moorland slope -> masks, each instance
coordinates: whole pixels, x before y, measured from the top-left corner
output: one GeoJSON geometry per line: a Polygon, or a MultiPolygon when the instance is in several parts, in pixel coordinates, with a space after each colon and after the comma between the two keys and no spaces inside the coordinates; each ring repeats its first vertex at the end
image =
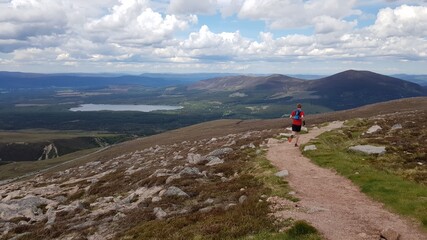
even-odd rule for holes
{"type": "MultiPolygon", "coordinates": [[[[272,219],[268,217],[269,210],[268,197],[277,196],[295,201],[289,193],[291,191],[281,179],[274,176],[277,170],[271,169],[263,154],[271,138],[275,138],[290,125],[290,119],[272,119],[270,120],[221,120],[199,124],[115,145],[103,151],[26,179],[0,186],[0,226],[1,240],[16,237],[20,239],[54,239],[58,238],[123,239],[133,238],[146,239],[189,239],[203,236],[210,239],[246,237],[261,233],[277,234],[281,228],[290,228],[293,223],[286,222],[276,225],[272,219]]],[[[373,117],[386,114],[427,113],[427,97],[420,97],[397,100],[334,113],[306,116],[309,127],[338,120],[373,117]]]]}

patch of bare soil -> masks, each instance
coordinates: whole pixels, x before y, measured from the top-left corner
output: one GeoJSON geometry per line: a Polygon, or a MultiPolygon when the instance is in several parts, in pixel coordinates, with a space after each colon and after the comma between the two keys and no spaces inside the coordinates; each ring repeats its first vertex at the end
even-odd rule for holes
{"type": "MultiPolygon", "coordinates": [[[[383,205],[367,197],[349,180],[328,169],[321,168],[302,155],[299,148],[294,147],[294,143],[278,142],[269,145],[268,158],[279,170],[288,170],[290,175],[286,178],[291,188],[296,192],[295,196],[301,200],[296,203],[283,199],[276,198],[270,199],[274,204],[276,217],[286,219],[306,220],[320,231],[326,239],[337,240],[345,239],[349,240],[356,239],[380,239],[381,230],[391,229],[399,233],[401,240],[416,240],[427,239],[427,235],[413,222],[386,210],[383,205]]],[[[341,127],[343,122],[334,122],[325,127],[313,130],[300,137],[300,143],[304,144],[324,132],[341,127]]]]}

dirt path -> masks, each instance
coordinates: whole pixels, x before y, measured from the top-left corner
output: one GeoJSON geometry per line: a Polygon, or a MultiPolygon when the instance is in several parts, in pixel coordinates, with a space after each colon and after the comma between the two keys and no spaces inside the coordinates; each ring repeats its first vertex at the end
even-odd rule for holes
{"type": "MultiPolygon", "coordinates": [[[[283,142],[285,143],[275,142],[269,144],[268,158],[279,170],[289,170],[289,176],[285,177],[292,189],[296,192],[295,196],[299,198],[299,202],[295,203],[285,200],[276,198],[272,199],[277,205],[276,216],[286,219],[290,217],[295,219],[308,221],[322,233],[326,239],[336,240],[371,239],[379,240],[381,231],[389,228],[399,233],[401,240],[420,240],[427,239],[427,235],[416,227],[415,224],[403,218],[384,209],[381,204],[372,200],[365,195],[349,180],[337,174],[332,170],[319,167],[303,156],[298,148],[294,147],[294,143],[283,142]]],[[[342,122],[334,122],[326,127],[313,130],[301,136],[299,143],[303,144],[322,133],[342,126],[342,122]]]]}

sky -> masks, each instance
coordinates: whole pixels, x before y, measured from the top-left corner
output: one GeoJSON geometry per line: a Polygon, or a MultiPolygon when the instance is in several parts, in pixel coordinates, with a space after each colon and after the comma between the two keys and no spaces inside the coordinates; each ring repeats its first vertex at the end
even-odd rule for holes
{"type": "Polygon", "coordinates": [[[427,74],[427,0],[233,0],[11,0],[0,0],[0,71],[10,71],[52,73],[77,72],[82,73],[205,73],[209,72],[259,74],[331,74],[350,69],[367,70],[385,74],[427,74]]]}

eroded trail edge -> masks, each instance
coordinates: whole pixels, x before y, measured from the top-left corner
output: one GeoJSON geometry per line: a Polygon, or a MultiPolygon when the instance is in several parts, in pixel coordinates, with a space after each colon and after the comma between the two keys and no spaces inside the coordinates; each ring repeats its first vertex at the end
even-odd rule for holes
{"type": "MultiPolygon", "coordinates": [[[[267,157],[279,170],[289,170],[289,176],[285,177],[291,187],[295,192],[295,196],[301,200],[295,203],[285,199],[271,198],[275,209],[274,216],[284,219],[306,220],[321,232],[326,239],[336,240],[347,239],[380,239],[380,233],[388,228],[399,233],[401,240],[416,240],[427,239],[426,234],[421,231],[415,223],[389,211],[385,210],[382,204],[374,201],[360,192],[359,188],[348,179],[339,175],[332,170],[319,167],[303,156],[298,148],[294,147],[293,143],[274,141],[270,141],[267,157]]],[[[337,121],[329,124],[328,126],[312,130],[307,134],[301,135],[299,143],[304,144],[322,133],[342,127],[343,123],[337,121]]]]}

